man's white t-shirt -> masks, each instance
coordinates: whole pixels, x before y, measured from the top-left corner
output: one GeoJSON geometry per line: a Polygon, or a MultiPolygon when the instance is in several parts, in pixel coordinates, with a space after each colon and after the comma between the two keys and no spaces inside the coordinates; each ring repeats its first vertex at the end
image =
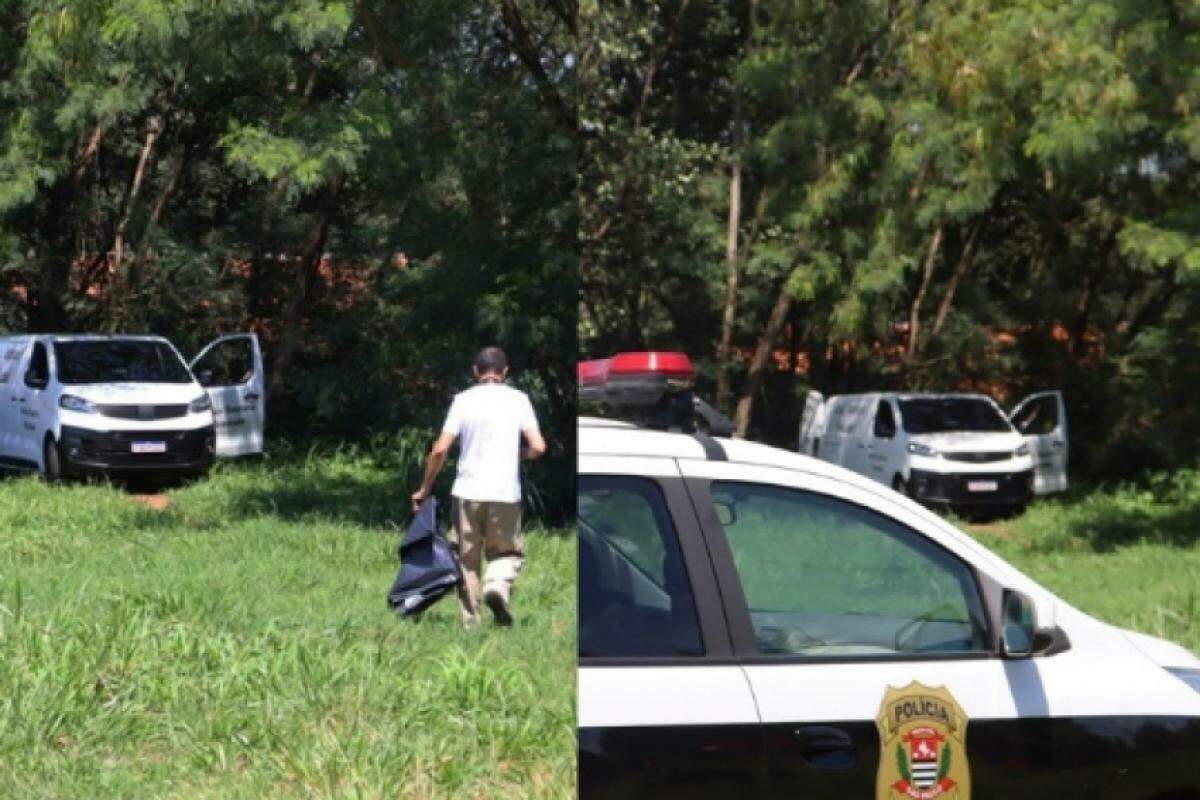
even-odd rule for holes
{"type": "Polygon", "coordinates": [[[514,503],[521,500],[519,470],[520,450],[523,431],[538,431],[538,423],[528,396],[523,392],[500,383],[481,383],[456,395],[452,403],[442,431],[459,437],[460,452],[457,464],[457,476],[452,488],[452,495],[465,500],[514,503]]]}

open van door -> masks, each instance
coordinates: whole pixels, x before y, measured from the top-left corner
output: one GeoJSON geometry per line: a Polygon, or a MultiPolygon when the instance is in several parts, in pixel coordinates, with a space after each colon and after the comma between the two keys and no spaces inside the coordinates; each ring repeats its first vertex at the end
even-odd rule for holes
{"type": "Polygon", "coordinates": [[[211,398],[215,427],[215,448],[217,456],[228,457],[263,453],[265,407],[265,379],[262,356],[257,336],[251,332],[220,337],[206,346],[190,364],[192,372],[211,398]]]}
{"type": "Polygon", "coordinates": [[[798,452],[817,457],[820,439],[823,434],[824,424],[824,397],[821,393],[811,389],[807,394],[800,425],[799,431],[798,452]]]}
{"type": "Polygon", "coordinates": [[[1045,494],[1067,490],[1068,442],[1068,427],[1062,391],[1048,391],[1034,394],[1021,401],[1009,415],[1009,420],[1022,435],[1029,446],[1034,459],[1035,480],[1034,489],[1036,494],[1045,494]]]}

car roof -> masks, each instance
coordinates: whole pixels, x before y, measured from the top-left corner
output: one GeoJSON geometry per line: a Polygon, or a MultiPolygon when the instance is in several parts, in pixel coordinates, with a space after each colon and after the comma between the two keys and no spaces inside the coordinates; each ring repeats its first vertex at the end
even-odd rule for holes
{"type": "Polygon", "coordinates": [[[885,397],[894,398],[898,400],[929,399],[973,398],[991,400],[989,396],[976,392],[915,392],[897,391],[894,392],[854,393],[830,395],[828,399],[841,398],[866,398],[885,397]]]}
{"type": "Polygon", "coordinates": [[[166,338],[158,335],[138,334],[109,334],[87,333],[73,333],[71,334],[46,334],[35,337],[40,339],[58,341],[126,341],[130,340],[168,342],[166,338]]]}
{"type": "MultiPolygon", "coordinates": [[[[629,422],[591,418],[581,418],[579,423],[578,450],[579,455],[652,457],[705,460],[708,455],[703,443],[697,437],[680,433],[640,428],[629,422]]],[[[729,462],[794,469],[875,488],[875,483],[843,468],[812,457],[770,446],[741,439],[715,438],[729,462]]]]}

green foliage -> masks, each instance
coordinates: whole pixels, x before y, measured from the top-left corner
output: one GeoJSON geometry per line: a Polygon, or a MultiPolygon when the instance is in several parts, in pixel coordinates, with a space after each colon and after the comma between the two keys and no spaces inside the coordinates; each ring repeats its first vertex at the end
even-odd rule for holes
{"type": "MultiPolygon", "coordinates": [[[[1,329],[160,332],[192,354],[219,333],[252,328],[263,339],[275,389],[268,400],[270,433],[309,440],[369,440],[375,433],[438,425],[452,394],[470,383],[470,358],[483,345],[496,342],[509,350],[515,381],[531,392],[555,456],[568,459],[573,424],[576,192],[575,132],[559,114],[572,82],[569,19],[560,4],[518,2],[506,17],[494,3],[201,0],[29,0],[0,7],[0,222],[1,329]],[[518,24],[538,51],[518,56],[518,24]]],[[[545,488],[547,506],[571,508],[571,493],[558,481],[545,488]]]]}
{"type": "Polygon", "coordinates": [[[978,389],[1009,405],[1035,389],[1063,388],[1072,424],[1072,466],[1081,477],[1121,479],[1191,458],[1182,443],[1200,422],[1200,412],[1181,401],[1191,378],[1200,258],[1200,219],[1194,198],[1200,185],[1200,84],[1195,11],[1113,0],[1066,2],[845,3],[732,0],[716,4],[610,4],[581,10],[585,59],[581,66],[584,116],[591,134],[581,168],[584,315],[579,334],[585,353],[650,346],[686,348],[710,380],[723,369],[754,409],[751,428],[762,437],[793,446],[804,390],[978,389]],[[736,159],[741,179],[736,294],[726,294],[730,176],[736,159]],[[733,353],[724,365],[714,362],[726,302],[734,303],[733,353]],[[749,379],[749,354],[764,340],[770,353],[761,385],[749,379]],[[784,324],[766,340],[772,310],[784,307],[784,324]]]}

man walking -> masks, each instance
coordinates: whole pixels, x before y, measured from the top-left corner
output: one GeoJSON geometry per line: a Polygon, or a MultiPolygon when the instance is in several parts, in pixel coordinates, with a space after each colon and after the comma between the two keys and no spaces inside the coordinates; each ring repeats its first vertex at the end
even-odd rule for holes
{"type": "Polygon", "coordinates": [[[452,513],[463,577],[458,591],[464,625],[471,626],[480,622],[480,600],[489,607],[498,625],[512,625],[510,605],[512,587],[524,561],[521,515],[520,459],[538,459],[547,449],[527,394],[504,384],[508,371],[507,357],[499,347],[486,347],[476,356],[473,369],[476,385],[454,396],[441,433],[430,451],[422,484],[412,496],[414,510],[431,494],[434,482],[457,438],[461,442],[456,479],[452,488],[452,513]],[[485,554],[488,562],[481,586],[481,559],[485,554]]]}

